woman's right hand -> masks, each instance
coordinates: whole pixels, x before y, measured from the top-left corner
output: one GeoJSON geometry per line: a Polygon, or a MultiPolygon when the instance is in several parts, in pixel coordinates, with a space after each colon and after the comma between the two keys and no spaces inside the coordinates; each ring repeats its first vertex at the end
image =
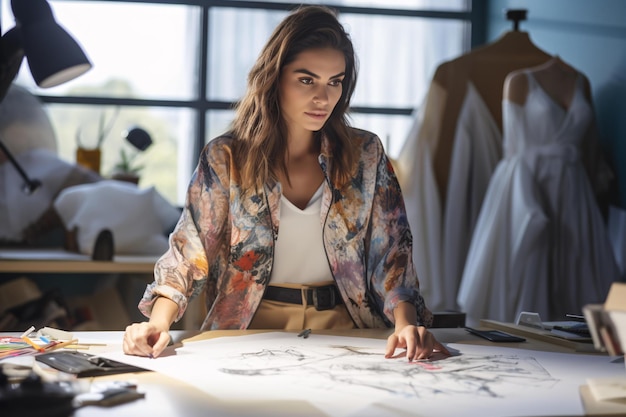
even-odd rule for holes
{"type": "Polygon", "coordinates": [[[134,323],[126,327],[123,342],[123,350],[126,354],[138,356],[145,356],[155,358],[159,356],[168,345],[171,339],[167,328],[161,328],[149,322],[143,322],[141,323],[134,323]]]}

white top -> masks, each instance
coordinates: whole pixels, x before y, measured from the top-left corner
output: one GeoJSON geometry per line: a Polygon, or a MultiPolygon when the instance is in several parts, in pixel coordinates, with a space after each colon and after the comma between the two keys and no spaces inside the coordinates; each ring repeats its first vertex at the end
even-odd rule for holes
{"type": "Polygon", "coordinates": [[[322,237],[322,226],[320,218],[323,186],[320,186],[304,209],[300,209],[292,203],[283,195],[281,199],[279,232],[275,247],[274,262],[270,282],[279,283],[310,284],[332,280],[332,275],[324,248],[322,237]]]}

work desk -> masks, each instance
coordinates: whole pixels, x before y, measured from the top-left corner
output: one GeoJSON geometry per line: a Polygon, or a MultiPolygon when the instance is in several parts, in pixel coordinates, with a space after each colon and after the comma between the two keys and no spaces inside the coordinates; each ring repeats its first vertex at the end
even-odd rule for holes
{"type": "Polygon", "coordinates": [[[0,253],[0,273],[40,273],[44,274],[61,273],[108,273],[115,274],[146,273],[152,275],[157,256],[142,256],[116,255],[112,261],[93,261],[89,256],[54,248],[36,249],[29,248],[25,249],[1,248],[0,253]]]}
{"type": "MultiPolygon", "coordinates": [[[[287,400],[283,401],[228,401],[219,399],[196,387],[156,372],[141,372],[95,378],[91,381],[122,380],[131,380],[137,383],[138,389],[146,394],[145,398],[110,408],[103,408],[90,406],[76,411],[74,417],[124,416],[183,416],[187,417],[230,416],[280,417],[284,416],[295,417],[301,416],[322,417],[329,416],[313,405],[314,401],[287,400]]],[[[123,332],[75,332],[75,336],[81,341],[100,341],[107,344],[103,347],[95,346],[88,351],[95,354],[121,350],[123,332]]],[[[495,346],[491,343],[470,334],[460,328],[431,329],[436,338],[443,343],[456,343],[475,346],[495,346]]],[[[264,332],[256,329],[256,331],[224,331],[200,332],[172,331],[172,337],[176,343],[187,343],[215,338],[225,338],[264,332]]],[[[587,415],[600,416],[625,415],[623,405],[613,408],[595,403],[585,386],[581,386],[581,396],[587,415]]],[[[519,349],[561,353],[574,353],[572,349],[528,338],[526,342],[499,344],[498,347],[504,346],[519,349]]],[[[389,330],[354,330],[341,332],[329,331],[316,331],[315,334],[322,334],[381,339],[381,346],[385,345],[389,330]]],[[[354,415],[399,416],[418,415],[419,410],[409,414],[394,412],[386,412],[384,406],[379,406],[374,410],[368,408],[369,413],[354,415]]],[[[477,415],[470,409],[464,411],[456,416],[472,416],[477,415]]],[[[523,408],[516,415],[525,416],[523,408]]],[[[624,364],[616,369],[624,371],[624,364]]],[[[246,393],[242,393],[242,398],[246,397],[246,393]]],[[[481,402],[479,397],[473,400],[481,402]]]]}

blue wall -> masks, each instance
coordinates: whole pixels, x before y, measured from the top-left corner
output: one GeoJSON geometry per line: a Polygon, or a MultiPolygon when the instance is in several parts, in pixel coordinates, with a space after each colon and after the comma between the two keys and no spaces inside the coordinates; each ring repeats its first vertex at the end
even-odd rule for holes
{"type": "Polygon", "coordinates": [[[591,83],[601,143],[608,159],[617,177],[616,189],[612,196],[612,203],[626,209],[626,1],[620,0],[489,0],[487,10],[487,43],[495,40],[505,32],[512,29],[512,23],[506,20],[505,9],[527,9],[527,21],[520,22],[520,30],[528,32],[532,41],[540,48],[549,53],[557,55],[587,75],[591,83]]]}

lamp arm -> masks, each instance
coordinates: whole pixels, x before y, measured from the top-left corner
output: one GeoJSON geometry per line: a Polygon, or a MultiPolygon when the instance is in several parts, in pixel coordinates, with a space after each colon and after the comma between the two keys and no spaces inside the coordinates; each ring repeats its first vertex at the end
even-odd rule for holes
{"type": "Polygon", "coordinates": [[[30,195],[42,185],[40,181],[36,179],[30,179],[24,170],[0,139],[0,148],[5,155],[18,172],[25,182],[23,189],[25,193],[30,195]]]}

